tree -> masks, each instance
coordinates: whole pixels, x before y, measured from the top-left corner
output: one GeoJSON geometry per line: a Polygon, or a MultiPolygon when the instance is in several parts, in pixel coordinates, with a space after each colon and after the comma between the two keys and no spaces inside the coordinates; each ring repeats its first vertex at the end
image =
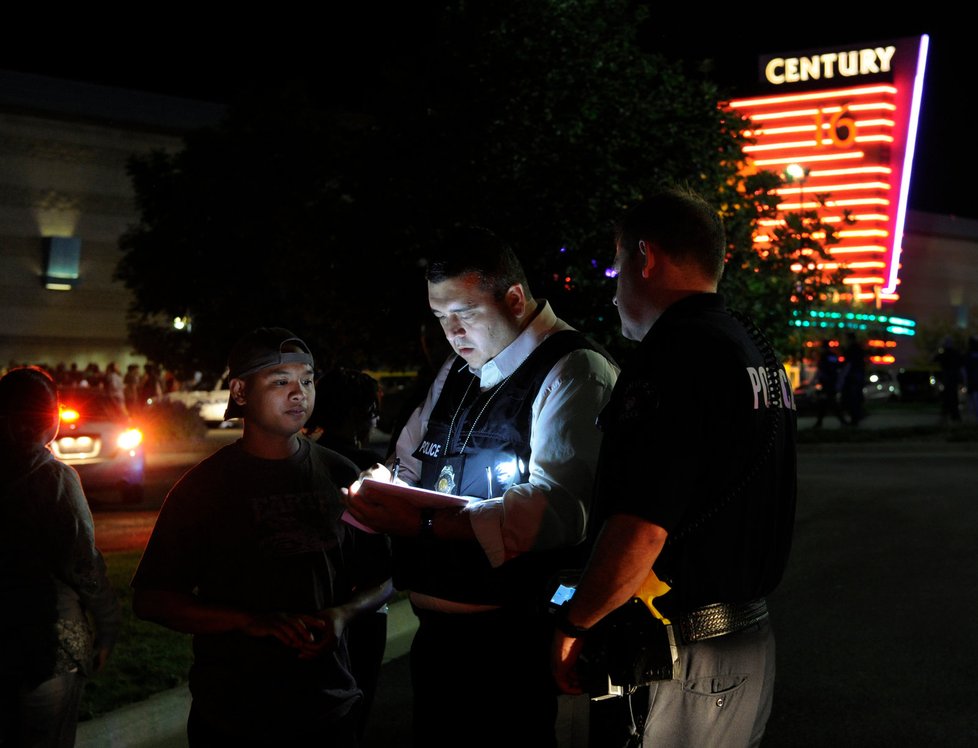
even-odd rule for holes
{"type": "MultiPolygon", "coordinates": [[[[753,172],[746,166],[738,191],[742,194],[740,210],[724,211],[729,247],[726,268],[719,288],[740,310],[748,313],[769,337],[782,358],[800,361],[808,336],[805,331],[789,325],[794,313],[804,319],[812,309],[827,307],[840,292],[844,272],[823,268],[833,260],[825,249],[838,241],[835,227],[822,221],[817,210],[779,211],[777,189],[784,183],[780,175],[770,171],[753,172]],[[759,226],[766,226],[766,240],[754,242],[759,226]]],[[[819,204],[824,206],[828,195],[816,195],[819,204]]]]}
{"type": "Polygon", "coordinates": [[[191,133],[179,154],[156,153],[132,159],[129,166],[141,219],[120,240],[125,255],[116,273],[136,295],[129,323],[137,346],[151,358],[175,369],[192,368],[219,372],[231,342],[244,332],[259,325],[282,325],[302,334],[325,363],[338,351],[357,352],[357,345],[383,324],[382,313],[400,304],[399,286],[392,280],[398,271],[377,257],[371,268],[387,304],[366,303],[376,293],[360,272],[369,263],[357,223],[367,218],[356,204],[357,185],[356,152],[362,147],[364,124],[329,107],[305,85],[298,83],[260,89],[241,99],[220,126],[191,133]],[[173,332],[170,320],[186,314],[193,322],[189,334],[173,332]]]}
{"type": "Polygon", "coordinates": [[[624,0],[502,0],[485,4],[454,0],[413,7],[410,28],[397,38],[378,28],[376,50],[355,84],[322,64],[292,85],[259,87],[240,98],[220,127],[190,135],[182,152],[137,158],[129,165],[141,220],[124,236],[118,275],[135,294],[130,326],[137,349],[165,365],[218,370],[234,337],[258,324],[282,324],[307,337],[321,359],[370,368],[406,366],[419,354],[418,327],[428,314],[423,279],[425,248],[457,221],[486,225],[511,242],[526,265],[533,293],[550,299],[561,316],[618,352],[626,350],[611,303],[615,283],[605,274],[613,258],[612,221],[629,205],[662,186],[679,183],[696,189],[721,210],[730,230],[731,269],[725,282],[735,301],[764,299],[760,323],[774,331],[786,327],[794,275],[777,252],[762,262],[752,259],[752,222],[770,208],[769,183],[742,175],[743,121],[718,107],[719,91],[709,79],[640,46],[640,33],[648,18],[644,5],[624,0]],[[189,314],[193,324],[190,334],[173,333],[169,320],[189,314]]]}

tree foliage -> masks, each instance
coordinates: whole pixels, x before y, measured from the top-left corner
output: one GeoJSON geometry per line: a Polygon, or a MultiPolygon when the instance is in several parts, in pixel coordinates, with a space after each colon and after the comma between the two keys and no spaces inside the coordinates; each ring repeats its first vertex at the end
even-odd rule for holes
{"type": "MultiPolygon", "coordinates": [[[[729,247],[727,262],[719,290],[739,308],[749,314],[768,335],[783,358],[800,359],[807,337],[801,329],[789,325],[794,313],[804,319],[810,310],[829,308],[840,293],[843,274],[840,270],[826,270],[824,265],[833,261],[826,248],[838,242],[835,227],[822,221],[817,210],[779,211],[777,189],[782,183],[781,177],[773,172],[757,172],[742,178],[743,203],[748,209],[727,213],[725,218],[729,247]],[[766,240],[754,241],[755,235],[767,236],[766,240]]],[[[817,201],[823,206],[828,195],[816,195],[817,201]]]]}
{"type": "Polygon", "coordinates": [[[651,24],[643,5],[621,0],[498,0],[490,4],[455,0],[412,8],[411,43],[391,46],[365,66],[355,84],[332,68],[251,90],[237,100],[220,126],[188,135],[183,151],[135,158],[129,166],[141,220],[124,235],[118,275],[135,294],[130,323],[135,346],[169,368],[220,369],[233,338],[256,325],[284,325],[307,337],[320,359],[371,368],[408,366],[419,360],[419,323],[428,316],[423,275],[425,249],[455,222],[483,224],[510,241],[524,262],[534,294],[551,300],[558,314],[616,351],[623,348],[612,300],[614,285],[604,274],[613,257],[612,222],[628,206],[661,186],[680,184],[695,188],[722,211],[730,236],[730,261],[724,284],[733,306],[745,307],[782,344],[795,277],[787,269],[796,245],[759,259],[750,242],[754,221],[772,211],[771,175],[742,176],[743,121],[719,108],[716,84],[641,46],[641,30],[651,24]],[[173,332],[169,320],[188,314],[193,321],[190,333],[173,332]]]}

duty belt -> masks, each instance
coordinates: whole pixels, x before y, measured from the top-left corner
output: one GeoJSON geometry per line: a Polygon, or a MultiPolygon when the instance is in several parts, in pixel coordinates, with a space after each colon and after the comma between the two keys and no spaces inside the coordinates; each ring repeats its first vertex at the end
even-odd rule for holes
{"type": "Polygon", "coordinates": [[[741,631],[768,618],[768,611],[765,599],[761,598],[749,602],[736,604],[718,603],[708,605],[680,616],[679,622],[683,643],[692,643],[741,631]]]}

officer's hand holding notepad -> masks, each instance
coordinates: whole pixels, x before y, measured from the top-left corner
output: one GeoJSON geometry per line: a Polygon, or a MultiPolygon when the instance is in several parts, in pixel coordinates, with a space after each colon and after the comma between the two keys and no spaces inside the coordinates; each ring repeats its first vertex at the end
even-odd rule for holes
{"type": "MultiPolygon", "coordinates": [[[[460,507],[468,504],[470,498],[452,495],[399,483],[388,482],[371,478],[364,478],[353,483],[349,489],[349,494],[364,503],[387,508],[391,514],[398,514],[397,510],[407,504],[414,508],[433,508],[460,507]]],[[[347,511],[343,515],[343,520],[352,525],[368,532],[376,531],[360,522],[347,511]]],[[[416,522],[416,514],[412,511],[410,520],[412,527],[416,522]]]]}

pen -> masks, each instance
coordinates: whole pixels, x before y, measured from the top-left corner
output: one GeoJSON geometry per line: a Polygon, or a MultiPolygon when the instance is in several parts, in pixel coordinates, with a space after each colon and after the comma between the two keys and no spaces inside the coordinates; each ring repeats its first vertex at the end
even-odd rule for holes
{"type": "Polygon", "coordinates": [[[391,477],[390,482],[393,483],[397,478],[400,466],[400,458],[395,457],[392,468],[391,473],[391,477]]]}
{"type": "Polygon", "coordinates": [[[492,475],[492,471],[490,466],[486,466],[487,488],[488,490],[487,494],[487,498],[492,498],[493,488],[492,475]]]}

